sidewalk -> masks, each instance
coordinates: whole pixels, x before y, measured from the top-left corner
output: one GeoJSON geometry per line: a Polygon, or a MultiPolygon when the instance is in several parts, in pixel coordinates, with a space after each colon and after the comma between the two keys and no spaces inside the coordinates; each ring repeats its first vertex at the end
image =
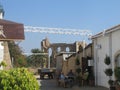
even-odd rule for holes
{"type": "Polygon", "coordinates": [[[109,89],[101,87],[87,87],[89,86],[85,87],[80,87],[76,85],[77,86],[73,86],[72,88],[67,87],[69,88],[59,87],[56,85],[56,81],[52,79],[52,80],[47,79],[45,80],[38,80],[39,84],[40,82],[41,89],[39,90],[109,90],[109,89]]]}

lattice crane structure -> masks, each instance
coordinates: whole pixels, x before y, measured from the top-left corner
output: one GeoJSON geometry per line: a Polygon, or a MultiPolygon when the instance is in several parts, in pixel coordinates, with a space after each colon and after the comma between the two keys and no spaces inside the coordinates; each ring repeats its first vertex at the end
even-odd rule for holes
{"type": "Polygon", "coordinates": [[[54,28],[44,27],[40,27],[28,26],[24,26],[25,33],[26,32],[37,32],[42,33],[55,34],[62,34],[71,35],[75,35],[86,36],[90,37],[92,34],[90,30],[84,30],[76,29],[72,29],[58,28],[54,28]]]}
{"type": "MultiPolygon", "coordinates": [[[[77,35],[82,36],[86,38],[87,36],[87,38],[91,38],[92,34],[90,30],[84,30],[76,29],[72,29],[58,28],[54,28],[44,27],[40,27],[28,26],[24,26],[24,31],[27,32],[41,33],[54,34],[59,34],[72,35],[77,35]]],[[[49,54],[46,54],[45,52],[45,55],[48,55],[48,68],[50,68],[50,63],[49,54]]],[[[39,55],[37,54],[42,55],[44,54],[44,53],[38,53],[33,55],[39,55]]],[[[85,42],[84,39],[83,41],[85,42]]]]}

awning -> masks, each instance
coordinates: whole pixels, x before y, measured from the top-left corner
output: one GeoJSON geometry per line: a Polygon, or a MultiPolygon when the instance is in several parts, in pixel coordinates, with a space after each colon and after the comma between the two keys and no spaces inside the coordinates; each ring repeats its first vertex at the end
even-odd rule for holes
{"type": "Polygon", "coordinates": [[[9,40],[24,40],[25,39],[24,34],[24,28],[23,24],[11,21],[2,19],[0,19],[0,41],[9,40]]]}

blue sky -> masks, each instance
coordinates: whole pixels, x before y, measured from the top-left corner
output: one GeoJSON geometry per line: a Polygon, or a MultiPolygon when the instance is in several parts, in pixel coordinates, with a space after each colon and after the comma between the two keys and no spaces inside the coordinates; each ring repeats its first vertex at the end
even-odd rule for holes
{"type": "MultiPolygon", "coordinates": [[[[86,29],[91,30],[92,33],[95,34],[104,30],[112,27],[116,25],[120,24],[120,0],[2,0],[0,1],[4,7],[5,13],[4,19],[11,20],[17,22],[23,23],[25,25],[38,26],[42,27],[61,28],[81,29],[86,29]]],[[[40,41],[46,37],[48,37],[51,43],[63,43],[61,42],[69,43],[73,43],[76,41],[84,40],[82,39],[84,38],[80,36],[66,35],[45,34],[35,33],[27,33],[29,32],[25,33],[25,40],[20,43],[20,47],[22,47],[25,52],[31,52],[29,51],[33,48],[40,48],[40,41]]]]}

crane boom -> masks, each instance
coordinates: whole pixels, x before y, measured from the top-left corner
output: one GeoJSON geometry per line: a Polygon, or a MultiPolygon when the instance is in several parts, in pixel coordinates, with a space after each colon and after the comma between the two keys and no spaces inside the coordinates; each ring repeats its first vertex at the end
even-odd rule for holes
{"type": "Polygon", "coordinates": [[[55,34],[62,34],[75,35],[87,36],[91,36],[92,34],[90,30],[84,30],[76,29],[72,29],[58,28],[54,28],[42,27],[38,27],[28,26],[24,26],[25,33],[26,32],[37,32],[42,33],[55,34]]]}

